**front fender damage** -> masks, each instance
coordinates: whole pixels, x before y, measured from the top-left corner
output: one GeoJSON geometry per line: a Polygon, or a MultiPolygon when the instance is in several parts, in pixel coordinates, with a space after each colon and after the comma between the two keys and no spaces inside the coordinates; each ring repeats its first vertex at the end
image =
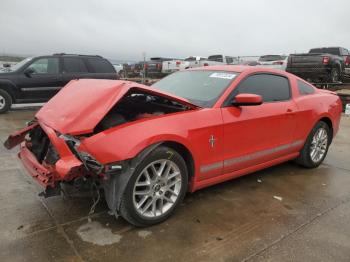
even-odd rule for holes
{"type": "Polygon", "coordinates": [[[107,204],[110,210],[110,214],[118,217],[120,208],[121,200],[127,185],[130,179],[136,168],[146,157],[148,155],[157,147],[162,143],[157,143],[150,146],[137,155],[134,159],[126,160],[123,164],[123,170],[118,174],[112,174],[106,175],[106,177],[102,184],[104,191],[107,204]]]}

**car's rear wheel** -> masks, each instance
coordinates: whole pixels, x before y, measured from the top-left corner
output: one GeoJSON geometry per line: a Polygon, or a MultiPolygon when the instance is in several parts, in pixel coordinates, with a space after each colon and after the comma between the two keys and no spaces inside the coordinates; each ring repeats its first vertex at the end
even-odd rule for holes
{"type": "Polygon", "coordinates": [[[5,91],[0,89],[0,114],[3,113],[7,112],[11,107],[12,103],[12,99],[10,95],[5,91]]]}
{"type": "Polygon", "coordinates": [[[310,133],[305,143],[303,148],[300,153],[300,156],[296,160],[297,163],[305,167],[310,168],[314,168],[319,166],[323,161],[327,154],[328,150],[331,140],[331,132],[329,126],[324,122],[320,120],[315,126],[310,133]]]}
{"type": "Polygon", "coordinates": [[[168,218],[182,201],[187,190],[188,181],[188,177],[186,165],[182,157],[177,152],[170,148],[161,146],[152,152],[138,165],[129,181],[122,198],[120,211],[122,216],[129,222],[134,225],[139,227],[150,226],[162,222],[168,218]]]}

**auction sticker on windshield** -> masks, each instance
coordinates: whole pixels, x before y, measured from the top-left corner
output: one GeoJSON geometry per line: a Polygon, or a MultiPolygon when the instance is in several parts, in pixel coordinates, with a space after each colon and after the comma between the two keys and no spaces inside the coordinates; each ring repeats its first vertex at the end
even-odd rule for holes
{"type": "Polygon", "coordinates": [[[233,79],[236,75],[237,74],[226,73],[218,72],[214,72],[216,73],[212,73],[209,77],[216,78],[229,79],[233,79]]]}

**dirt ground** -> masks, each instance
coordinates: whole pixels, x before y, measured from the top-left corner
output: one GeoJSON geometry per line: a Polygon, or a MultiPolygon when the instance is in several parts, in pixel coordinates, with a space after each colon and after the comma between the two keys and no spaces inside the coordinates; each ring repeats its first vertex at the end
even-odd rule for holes
{"type": "MultiPolygon", "coordinates": [[[[0,261],[127,261],[350,261],[350,117],[343,116],[341,123],[341,128],[331,147],[325,162],[318,169],[304,169],[292,163],[283,164],[187,195],[183,204],[175,214],[163,224],[144,229],[133,228],[121,218],[117,220],[107,214],[106,206],[103,202],[99,204],[91,222],[87,218],[92,199],[82,197],[64,198],[60,196],[46,199],[40,198],[38,194],[41,190],[31,178],[26,175],[17,158],[17,149],[8,151],[0,144],[0,261]]],[[[21,108],[0,116],[0,142],[3,143],[9,133],[20,128],[33,117],[36,110],[21,108]]]]}

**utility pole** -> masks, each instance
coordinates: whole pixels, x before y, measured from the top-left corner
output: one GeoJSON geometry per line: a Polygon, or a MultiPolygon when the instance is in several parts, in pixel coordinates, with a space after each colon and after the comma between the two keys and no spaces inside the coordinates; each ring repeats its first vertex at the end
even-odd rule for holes
{"type": "Polygon", "coordinates": [[[145,80],[146,68],[146,52],[142,52],[143,60],[143,67],[142,80],[142,84],[145,84],[145,80]]]}

